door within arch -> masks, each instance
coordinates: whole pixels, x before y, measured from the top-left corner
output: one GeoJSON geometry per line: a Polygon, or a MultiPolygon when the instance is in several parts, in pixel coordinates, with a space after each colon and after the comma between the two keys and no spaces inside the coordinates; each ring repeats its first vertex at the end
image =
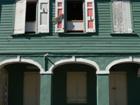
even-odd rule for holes
{"type": "Polygon", "coordinates": [[[76,64],[72,63],[74,64],[68,64],[62,65],[56,68],[54,71],[52,82],[52,101],[53,105],[88,105],[96,105],[96,70],[92,67],[82,64],[76,64]]]}
{"type": "MultiPolygon", "coordinates": [[[[33,65],[25,63],[15,63],[11,64],[8,64],[3,67],[0,71],[4,73],[1,74],[0,72],[0,74],[4,76],[3,79],[4,81],[2,85],[4,86],[0,86],[0,92],[3,91],[1,92],[5,94],[3,95],[0,93],[0,104],[5,105],[39,105],[39,94],[40,80],[39,69],[33,65]],[[2,71],[6,70],[5,71],[5,72],[2,71]]],[[[1,80],[0,82],[1,84],[1,80]]]]}
{"type": "Polygon", "coordinates": [[[140,90],[140,80],[138,76],[138,70],[140,66],[139,64],[131,63],[121,63],[123,64],[118,64],[113,66],[110,70],[111,71],[110,74],[109,78],[110,82],[110,105],[135,105],[133,104],[137,105],[140,105],[139,95],[140,93],[139,88],[140,90]]]}

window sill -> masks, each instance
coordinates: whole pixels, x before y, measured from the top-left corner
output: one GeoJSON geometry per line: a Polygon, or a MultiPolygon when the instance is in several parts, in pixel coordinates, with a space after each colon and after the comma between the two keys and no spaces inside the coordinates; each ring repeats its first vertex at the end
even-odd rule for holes
{"type": "Polygon", "coordinates": [[[137,36],[137,33],[133,32],[131,33],[111,33],[112,36],[137,36]]]}
{"type": "Polygon", "coordinates": [[[13,34],[10,36],[15,37],[36,37],[45,36],[49,34],[50,33],[25,33],[21,34],[13,34]]]}
{"type": "Polygon", "coordinates": [[[89,36],[96,35],[96,32],[91,33],[83,32],[66,32],[62,33],[59,33],[59,36],[89,36]]]}

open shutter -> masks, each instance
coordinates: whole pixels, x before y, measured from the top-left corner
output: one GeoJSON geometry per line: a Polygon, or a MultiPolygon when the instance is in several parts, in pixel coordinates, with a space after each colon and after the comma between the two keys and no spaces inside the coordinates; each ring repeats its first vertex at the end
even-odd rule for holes
{"type": "Polygon", "coordinates": [[[94,0],[85,0],[85,29],[86,27],[85,31],[88,32],[95,32],[96,31],[95,26],[95,6],[94,2],[95,4],[94,0]]]}
{"type": "Polygon", "coordinates": [[[64,32],[64,0],[56,0],[55,5],[55,23],[56,21],[55,28],[55,32],[61,32],[59,33],[64,32]]]}
{"type": "Polygon", "coordinates": [[[26,0],[16,0],[16,8],[15,17],[15,21],[14,34],[23,34],[25,31],[25,21],[26,7],[26,0]]]}
{"type": "Polygon", "coordinates": [[[41,33],[48,33],[49,31],[49,0],[39,0],[38,7],[38,23],[37,21],[38,25],[37,27],[38,29],[37,28],[38,31],[36,32],[41,33]]]}

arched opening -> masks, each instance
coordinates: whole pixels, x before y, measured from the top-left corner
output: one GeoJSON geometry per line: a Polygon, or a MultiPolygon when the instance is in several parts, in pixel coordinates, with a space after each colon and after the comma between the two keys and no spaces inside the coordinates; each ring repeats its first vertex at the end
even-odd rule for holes
{"type": "Polygon", "coordinates": [[[140,86],[140,80],[139,73],[138,73],[140,65],[136,63],[119,63],[121,64],[117,64],[111,67],[110,72],[109,80],[110,82],[109,88],[110,96],[110,105],[139,105],[140,103],[139,98],[140,90],[139,92],[140,86]]]}
{"type": "Polygon", "coordinates": [[[52,87],[52,105],[96,105],[96,69],[92,66],[86,65],[88,64],[74,63],[68,63],[66,64],[62,64],[58,66],[53,70],[52,87]]]}
{"type": "Polygon", "coordinates": [[[27,63],[23,63],[13,62],[15,63],[11,63],[3,65],[0,70],[0,84],[3,84],[1,85],[0,86],[0,105],[39,105],[39,96],[40,76],[40,72],[39,68],[34,65],[27,63]]]}

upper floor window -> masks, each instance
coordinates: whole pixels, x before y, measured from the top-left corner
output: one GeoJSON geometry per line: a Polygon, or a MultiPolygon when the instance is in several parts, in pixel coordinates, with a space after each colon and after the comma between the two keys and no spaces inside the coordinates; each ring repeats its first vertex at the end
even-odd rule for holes
{"type": "Polygon", "coordinates": [[[95,32],[95,9],[94,0],[65,0],[67,1],[63,0],[56,0],[55,5],[56,3],[55,8],[55,17],[56,21],[55,30],[57,32],[95,32]]]}
{"type": "Polygon", "coordinates": [[[18,34],[31,33],[48,33],[49,31],[49,0],[17,0],[16,3],[15,21],[14,34],[18,34]]]}
{"type": "Polygon", "coordinates": [[[113,0],[112,6],[113,12],[113,32],[116,33],[132,33],[132,24],[131,15],[131,11],[130,0],[113,0]]]}

